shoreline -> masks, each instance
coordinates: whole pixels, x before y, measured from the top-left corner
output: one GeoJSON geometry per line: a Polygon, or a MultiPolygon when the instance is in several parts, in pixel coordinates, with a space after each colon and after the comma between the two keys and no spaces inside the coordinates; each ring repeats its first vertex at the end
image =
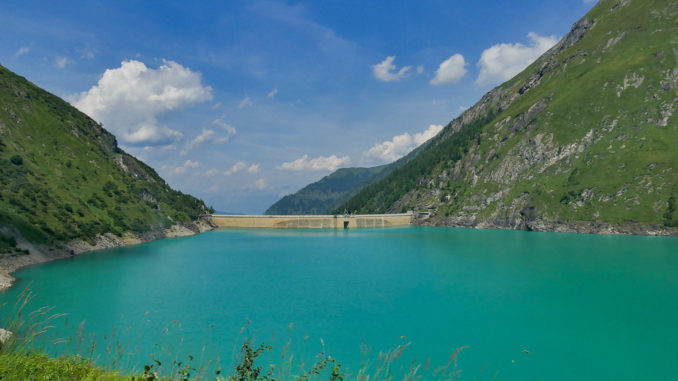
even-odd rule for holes
{"type": "Polygon", "coordinates": [[[678,228],[664,226],[657,224],[646,224],[634,222],[623,224],[615,224],[599,221],[561,221],[545,219],[535,219],[525,220],[521,218],[507,219],[479,219],[462,216],[448,216],[439,218],[433,217],[424,220],[418,219],[413,220],[413,225],[444,227],[455,227],[479,229],[514,230],[560,233],[572,233],[606,235],[662,236],[678,236],[678,228]]]}
{"type": "Polygon", "coordinates": [[[30,251],[27,255],[4,256],[0,258],[0,292],[13,286],[15,279],[11,274],[19,269],[29,266],[77,256],[88,252],[118,247],[135,245],[161,239],[196,235],[217,228],[209,218],[198,218],[197,220],[173,225],[167,229],[153,230],[143,233],[126,232],[121,238],[111,233],[107,233],[96,236],[93,245],[83,240],[75,240],[63,243],[61,247],[52,247],[28,242],[19,235],[17,231],[9,227],[4,227],[3,230],[12,234],[17,239],[17,247],[30,251]]]}
{"type": "MultiPolygon", "coordinates": [[[[167,229],[139,233],[127,232],[121,237],[108,233],[94,237],[94,245],[82,240],[76,240],[65,243],[62,247],[52,247],[31,243],[17,236],[17,247],[30,251],[28,255],[17,255],[0,258],[0,292],[10,288],[16,279],[10,274],[24,267],[72,257],[92,251],[139,244],[166,238],[190,236],[217,229],[219,226],[209,218],[200,218],[194,221],[176,224],[167,229]]],[[[440,217],[432,216],[426,219],[412,218],[412,226],[430,226],[439,227],[506,230],[607,235],[664,236],[678,236],[678,228],[638,223],[630,223],[622,225],[616,225],[604,222],[580,221],[572,221],[568,222],[543,219],[525,220],[519,218],[492,220],[470,218],[461,216],[440,217]]],[[[4,231],[18,232],[5,226],[4,231]]]]}

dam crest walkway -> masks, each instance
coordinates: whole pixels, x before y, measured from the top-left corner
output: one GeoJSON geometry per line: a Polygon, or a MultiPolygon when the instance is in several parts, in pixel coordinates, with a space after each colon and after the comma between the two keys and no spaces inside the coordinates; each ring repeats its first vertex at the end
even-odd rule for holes
{"type": "Polygon", "coordinates": [[[356,215],[352,214],[340,215],[235,215],[213,214],[211,218],[214,224],[221,228],[229,227],[242,228],[317,229],[343,229],[366,228],[401,226],[406,226],[411,224],[414,213],[403,213],[401,214],[376,214],[356,215]]]}

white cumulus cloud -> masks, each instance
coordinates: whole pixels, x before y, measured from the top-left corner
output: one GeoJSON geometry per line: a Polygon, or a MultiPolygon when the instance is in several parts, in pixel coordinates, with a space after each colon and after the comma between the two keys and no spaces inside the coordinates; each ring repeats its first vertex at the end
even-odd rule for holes
{"type": "Polygon", "coordinates": [[[467,69],[465,67],[467,63],[461,54],[454,54],[440,64],[439,68],[436,71],[434,78],[429,82],[433,85],[451,84],[457,82],[467,73],[467,69]]]}
{"type": "Polygon", "coordinates": [[[253,164],[249,165],[242,161],[237,161],[232,167],[227,170],[223,172],[223,175],[227,177],[237,173],[245,171],[250,174],[257,174],[260,170],[260,166],[257,164],[253,164]]]}
{"type": "Polygon", "coordinates": [[[204,172],[203,176],[211,177],[217,175],[219,172],[219,170],[215,168],[213,168],[204,172]]]}
{"type": "Polygon", "coordinates": [[[268,182],[263,178],[259,178],[261,179],[256,180],[254,184],[254,187],[257,189],[262,190],[267,188],[268,186],[268,182]]]}
{"type": "Polygon", "coordinates": [[[384,82],[397,81],[403,78],[412,67],[413,66],[405,66],[397,70],[396,66],[393,63],[396,57],[394,56],[388,56],[386,59],[378,64],[372,66],[373,73],[374,77],[384,82]]]}
{"type": "Polygon", "coordinates": [[[76,107],[94,119],[103,123],[105,127],[126,143],[144,145],[163,145],[181,140],[184,136],[179,132],[161,124],[157,119],[162,115],[189,105],[212,99],[211,88],[201,83],[201,74],[172,61],[164,60],[162,65],[156,69],[149,68],[142,62],[136,60],[122,61],[121,67],[106,70],[96,85],[89,90],[73,97],[72,102],[76,107]]]}
{"type": "Polygon", "coordinates": [[[247,172],[251,174],[255,174],[259,172],[260,171],[260,167],[258,164],[254,164],[250,166],[249,166],[247,170],[247,172]]]}
{"type": "Polygon", "coordinates": [[[218,118],[212,122],[213,125],[218,126],[222,128],[228,132],[230,134],[236,134],[237,131],[236,128],[222,120],[222,118],[218,118]]]}
{"type": "Polygon", "coordinates": [[[376,144],[363,154],[365,158],[379,162],[392,162],[404,156],[417,147],[432,138],[443,129],[443,125],[435,125],[431,124],[425,131],[411,135],[407,133],[395,136],[391,140],[376,144]]]}
{"type": "Polygon", "coordinates": [[[196,145],[201,144],[208,141],[212,139],[214,135],[214,131],[212,130],[203,128],[202,131],[201,135],[197,136],[195,139],[190,142],[192,145],[196,145]]]}
{"type": "Polygon", "coordinates": [[[223,128],[230,135],[224,136],[217,136],[214,130],[205,128],[203,128],[201,134],[190,141],[185,143],[180,155],[185,155],[192,149],[202,144],[211,142],[221,144],[226,142],[229,140],[230,136],[236,133],[236,129],[228,124],[224,122],[219,119],[215,120],[212,124],[223,128]]]}
{"type": "Polygon", "coordinates": [[[95,54],[93,50],[88,48],[84,48],[82,49],[77,49],[76,51],[80,54],[80,58],[85,59],[91,60],[95,58],[95,54]]]}
{"type": "Polygon", "coordinates": [[[253,106],[253,102],[251,98],[249,97],[245,97],[240,103],[238,106],[238,109],[242,109],[247,107],[251,107],[253,106]]]}
{"type": "Polygon", "coordinates": [[[230,176],[243,170],[247,168],[247,166],[244,162],[240,161],[235,164],[229,169],[223,172],[224,176],[230,176]]]}
{"type": "Polygon", "coordinates": [[[177,167],[172,171],[172,173],[177,174],[182,174],[186,173],[187,170],[191,168],[197,168],[201,166],[201,163],[197,161],[193,161],[189,159],[189,160],[184,161],[186,162],[182,165],[183,166],[177,167]]]}
{"type": "Polygon", "coordinates": [[[66,68],[65,67],[69,62],[68,58],[66,57],[58,57],[55,59],[55,63],[58,68],[62,69],[66,68]]]}
{"type": "Polygon", "coordinates": [[[273,88],[267,95],[267,98],[271,98],[276,97],[274,96],[278,93],[278,89],[277,88],[273,88]]]}
{"type": "Polygon", "coordinates": [[[513,44],[509,43],[498,44],[484,50],[477,65],[480,67],[480,72],[476,82],[478,85],[499,84],[513,77],[533,62],[541,55],[554,45],[559,40],[554,36],[543,37],[531,32],[528,35],[530,42],[529,46],[518,43],[513,44]]]}
{"type": "Polygon", "coordinates": [[[309,160],[307,155],[305,154],[300,158],[290,162],[285,162],[276,168],[282,170],[300,171],[307,170],[326,170],[333,171],[337,169],[337,168],[350,162],[350,157],[347,156],[339,158],[335,154],[327,157],[320,156],[309,160]]]}
{"type": "Polygon", "coordinates": [[[20,47],[14,55],[15,58],[29,53],[31,49],[29,48],[31,47],[20,47]]]}
{"type": "Polygon", "coordinates": [[[197,146],[210,141],[214,138],[215,132],[212,130],[203,128],[201,134],[192,140],[186,143],[183,149],[180,153],[182,155],[186,155],[188,152],[190,150],[197,146]]]}

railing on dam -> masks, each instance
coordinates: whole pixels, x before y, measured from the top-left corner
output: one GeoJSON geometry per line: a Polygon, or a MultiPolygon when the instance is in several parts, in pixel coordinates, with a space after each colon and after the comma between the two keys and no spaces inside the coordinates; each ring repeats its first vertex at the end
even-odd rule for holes
{"type": "Polygon", "coordinates": [[[343,229],[404,226],[411,224],[413,215],[412,213],[403,213],[401,214],[381,214],[359,215],[223,215],[215,214],[211,215],[213,223],[220,227],[256,228],[321,229],[343,229]]]}

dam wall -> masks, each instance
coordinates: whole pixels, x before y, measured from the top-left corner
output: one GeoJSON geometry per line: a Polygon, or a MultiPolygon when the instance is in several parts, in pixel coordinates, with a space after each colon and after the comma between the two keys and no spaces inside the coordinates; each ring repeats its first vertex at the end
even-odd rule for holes
{"type": "Polygon", "coordinates": [[[344,229],[367,228],[401,226],[411,225],[412,213],[405,213],[403,214],[348,215],[219,215],[217,214],[211,215],[212,222],[219,227],[284,229],[344,229]]]}

